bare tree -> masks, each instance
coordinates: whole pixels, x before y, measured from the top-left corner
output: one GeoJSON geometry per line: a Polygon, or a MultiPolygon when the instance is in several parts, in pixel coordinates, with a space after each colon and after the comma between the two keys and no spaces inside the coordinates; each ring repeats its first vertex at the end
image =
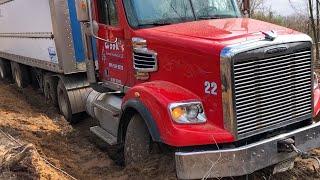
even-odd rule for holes
{"type": "MultiPolygon", "coordinates": [[[[316,48],[316,61],[318,64],[320,54],[319,53],[319,46],[318,42],[319,42],[318,36],[318,32],[317,31],[319,28],[315,22],[314,13],[315,15],[314,8],[314,3],[318,4],[320,2],[317,0],[308,0],[309,6],[309,10],[311,25],[316,48]]],[[[319,8],[316,8],[316,12],[318,9],[319,8]]],[[[317,5],[316,5],[317,7],[319,6],[317,5]]],[[[318,12],[315,13],[318,14],[318,12]]]]}
{"type": "MultiPolygon", "coordinates": [[[[265,0],[250,0],[250,8],[249,13],[250,15],[254,15],[257,11],[261,11],[265,8],[264,7],[265,0]]],[[[243,11],[243,1],[244,0],[237,0],[239,7],[241,7],[243,11]]]]}
{"type": "Polygon", "coordinates": [[[307,1],[299,3],[296,2],[295,4],[292,0],[289,0],[289,3],[291,7],[295,12],[296,13],[300,16],[302,16],[306,15],[309,10],[308,6],[308,2],[307,1]]]}

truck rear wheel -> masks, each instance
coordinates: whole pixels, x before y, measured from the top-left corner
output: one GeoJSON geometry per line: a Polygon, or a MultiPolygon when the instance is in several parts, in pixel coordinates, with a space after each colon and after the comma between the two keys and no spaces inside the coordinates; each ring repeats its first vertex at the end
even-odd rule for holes
{"type": "Polygon", "coordinates": [[[136,114],[131,119],[127,128],[126,137],[125,135],[124,155],[125,165],[131,165],[136,164],[145,160],[149,157],[150,153],[151,139],[148,129],[144,121],[140,115],[136,114]]]}
{"type": "Polygon", "coordinates": [[[19,88],[24,88],[28,86],[30,82],[30,79],[28,70],[27,66],[20,64],[19,64],[15,62],[11,62],[11,66],[12,74],[14,80],[16,84],[19,88]]]}
{"type": "Polygon", "coordinates": [[[0,79],[9,79],[11,72],[10,62],[2,59],[0,57],[0,79]]]}
{"type": "Polygon", "coordinates": [[[73,123],[75,122],[72,115],[72,111],[70,102],[67,91],[65,87],[63,82],[60,80],[59,80],[57,88],[58,103],[60,111],[65,118],[68,122],[73,123]]]}
{"type": "Polygon", "coordinates": [[[56,92],[57,87],[57,83],[54,78],[49,75],[44,75],[44,81],[43,79],[44,87],[43,85],[44,90],[44,94],[47,102],[51,103],[56,106],[58,105],[57,94],[57,90],[56,92]]]}

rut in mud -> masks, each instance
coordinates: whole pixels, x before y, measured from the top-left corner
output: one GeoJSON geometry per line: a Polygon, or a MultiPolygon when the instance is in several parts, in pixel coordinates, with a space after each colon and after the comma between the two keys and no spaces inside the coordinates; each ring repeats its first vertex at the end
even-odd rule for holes
{"type": "MultiPolygon", "coordinates": [[[[64,170],[73,176],[78,179],[176,179],[174,165],[174,160],[172,152],[166,155],[156,155],[137,167],[132,167],[124,168],[115,164],[107,154],[107,145],[100,141],[93,135],[89,132],[89,127],[96,125],[91,118],[85,117],[80,123],[70,126],[58,112],[56,108],[46,104],[42,95],[39,91],[29,88],[22,90],[17,90],[14,85],[0,81],[0,128],[5,132],[10,134],[22,143],[32,143],[39,155],[44,157],[54,165],[64,170]]],[[[271,177],[270,179],[320,179],[319,173],[315,173],[313,169],[313,162],[298,160],[296,168],[288,172],[271,177]]],[[[25,177],[37,179],[69,179],[64,176],[41,176],[41,172],[37,172],[40,176],[25,176],[19,178],[25,179],[25,177]]],[[[257,179],[263,179],[263,172],[259,172],[252,175],[257,179]]],[[[0,150],[2,146],[10,146],[9,144],[5,145],[5,143],[1,141],[0,150]]],[[[320,156],[320,149],[313,152],[320,156]]]]}

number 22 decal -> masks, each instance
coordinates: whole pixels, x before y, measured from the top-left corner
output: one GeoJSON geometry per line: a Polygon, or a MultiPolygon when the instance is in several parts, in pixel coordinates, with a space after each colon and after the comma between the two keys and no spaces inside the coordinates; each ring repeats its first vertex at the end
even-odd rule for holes
{"type": "Polygon", "coordinates": [[[214,82],[212,82],[206,81],[204,85],[205,85],[205,92],[206,94],[217,95],[217,84],[214,82]]]}

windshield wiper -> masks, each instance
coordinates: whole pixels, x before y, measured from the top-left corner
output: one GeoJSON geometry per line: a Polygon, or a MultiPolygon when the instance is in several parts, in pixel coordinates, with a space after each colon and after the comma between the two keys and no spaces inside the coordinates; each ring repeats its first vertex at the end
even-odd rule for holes
{"type": "Polygon", "coordinates": [[[170,25],[173,23],[167,22],[152,22],[152,23],[138,24],[138,27],[153,26],[161,26],[170,25]]]}
{"type": "Polygon", "coordinates": [[[229,18],[233,18],[236,16],[228,15],[214,15],[212,16],[199,16],[196,18],[201,19],[218,19],[229,18]]]}

